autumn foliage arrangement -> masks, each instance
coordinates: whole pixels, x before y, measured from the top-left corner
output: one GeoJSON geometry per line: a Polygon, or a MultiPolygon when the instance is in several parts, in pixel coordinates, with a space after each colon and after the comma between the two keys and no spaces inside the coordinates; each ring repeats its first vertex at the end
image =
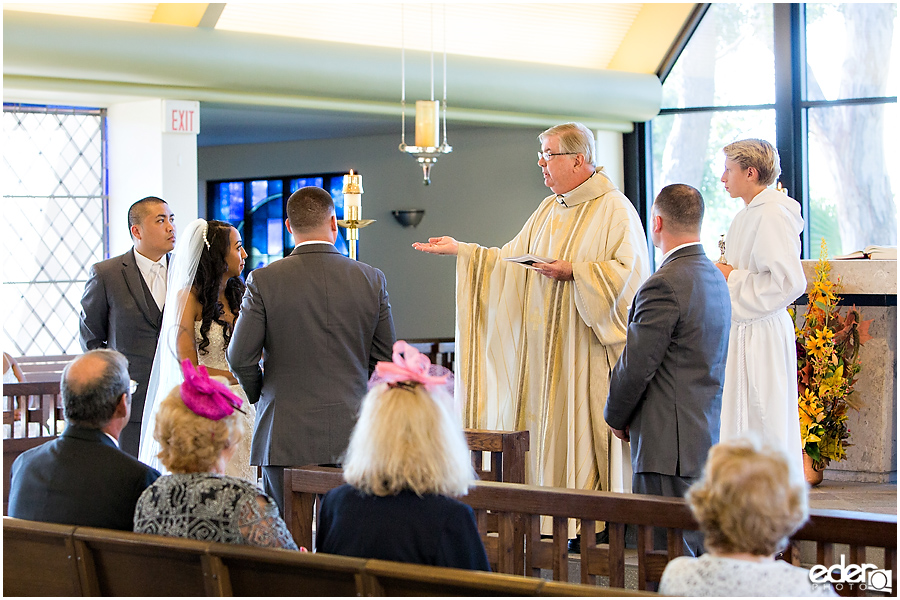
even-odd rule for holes
{"type": "Polygon", "coordinates": [[[807,313],[798,320],[796,306],[791,311],[795,326],[798,366],[799,412],[803,448],[817,470],[824,469],[832,460],[839,461],[845,457],[845,449],[850,446],[850,433],[847,423],[849,409],[858,410],[860,406],[853,389],[860,371],[859,351],[862,344],[871,339],[868,330],[872,320],[863,321],[860,312],[855,306],[848,309],[845,316],[841,316],[838,304],[839,300],[840,280],[835,283],[829,278],[830,266],[827,260],[827,244],[822,239],[820,257],[815,267],[816,277],[809,295],[807,313]]]}

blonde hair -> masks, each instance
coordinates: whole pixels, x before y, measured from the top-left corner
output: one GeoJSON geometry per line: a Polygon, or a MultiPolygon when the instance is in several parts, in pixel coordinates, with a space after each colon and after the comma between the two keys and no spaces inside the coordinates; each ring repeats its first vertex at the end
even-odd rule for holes
{"type": "Polygon", "coordinates": [[[772,144],[764,140],[752,138],[735,142],[724,147],[723,151],[726,157],[739,164],[744,171],[751,167],[757,170],[759,184],[766,186],[772,185],[777,179],[781,172],[779,154],[772,144]]]}
{"type": "Polygon", "coordinates": [[[209,471],[218,460],[223,451],[237,444],[244,435],[244,426],[236,411],[220,420],[216,421],[197,415],[186,406],[180,395],[180,386],[176,386],[160,404],[156,418],[154,437],[159,443],[161,448],[158,457],[164,466],[173,473],[197,473],[209,471]]]}
{"type": "Polygon", "coordinates": [[[689,489],[686,498],[705,535],[705,544],[712,550],[727,553],[748,553],[760,556],[768,556],[786,547],[788,537],[798,530],[808,517],[808,493],[805,482],[793,475],[787,458],[781,450],[762,445],[758,439],[749,437],[718,444],[711,448],[702,478],[689,489]]]}
{"type": "Polygon", "coordinates": [[[545,137],[556,136],[559,138],[559,151],[565,153],[571,152],[583,154],[587,163],[596,167],[595,142],[593,132],[581,123],[575,122],[570,122],[551,127],[543,132],[537,137],[542,143],[545,137]]]}
{"type": "Polygon", "coordinates": [[[371,389],[363,400],[358,421],[352,433],[343,464],[345,480],[360,491],[378,496],[394,495],[407,488],[417,494],[465,495],[475,475],[466,441],[457,417],[450,411],[452,400],[446,392],[439,390],[430,393],[421,385],[390,387],[385,382],[371,389]]]}

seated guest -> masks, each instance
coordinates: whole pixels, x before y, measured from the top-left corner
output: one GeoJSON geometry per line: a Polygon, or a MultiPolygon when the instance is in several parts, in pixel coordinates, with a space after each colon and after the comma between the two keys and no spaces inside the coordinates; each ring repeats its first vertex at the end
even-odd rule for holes
{"type": "Polygon", "coordinates": [[[130,418],[132,383],[129,378],[127,359],[116,351],[103,349],[89,351],[66,365],[61,378],[61,393],[67,426],[60,437],[21,454],[12,465],[8,512],[11,517],[38,521],[126,530],[131,530],[135,505],[142,492],[159,477],[160,473],[118,449],[118,437],[130,418]]]}
{"type": "Polygon", "coordinates": [[[811,583],[809,571],[775,559],[775,554],[785,547],[789,538],[808,518],[808,493],[806,484],[791,474],[791,466],[783,452],[773,447],[763,447],[755,437],[724,442],[712,447],[701,479],[689,488],[686,498],[704,534],[707,553],[698,558],[680,557],[669,562],[661,578],[659,593],[666,595],[689,596],[836,596],[832,586],[816,586],[811,583]]]}
{"type": "Polygon", "coordinates": [[[226,467],[244,434],[242,420],[239,414],[244,401],[231,392],[226,384],[209,377],[205,367],[200,366],[198,372],[186,358],[182,363],[185,382],[179,387],[175,387],[159,405],[153,435],[160,445],[159,460],[172,474],[161,477],[141,495],[134,512],[134,531],[138,532],[219,542],[279,548],[298,549],[271,498],[243,479],[224,475],[226,467]]]}
{"type": "Polygon", "coordinates": [[[322,502],[316,538],[316,551],[327,553],[467,569],[490,570],[484,547],[477,530],[472,508],[451,497],[466,494],[474,475],[466,442],[446,388],[452,389],[448,370],[430,364],[430,360],[402,341],[393,346],[393,362],[378,362],[370,386],[370,391],[363,400],[359,419],[351,435],[343,466],[346,484],[329,492],[322,502]]]}

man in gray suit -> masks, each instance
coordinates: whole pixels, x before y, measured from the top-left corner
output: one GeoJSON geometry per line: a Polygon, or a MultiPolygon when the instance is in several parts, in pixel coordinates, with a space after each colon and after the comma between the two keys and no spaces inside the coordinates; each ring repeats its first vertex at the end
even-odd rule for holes
{"type": "Polygon", "coordinates": [[[80,320],[80,343],[84,351],[107,348],[119,351],[127,358],[131,378],[139,384],[132,398],[130,425],[124,429],[119,441],[122,450],[136,457],[139,452],[141,425],[147,388],[161,325],[166,292],[168,254],[174,248],[175,238],[174,216],[165,200],[153,196],[143,198],[132,205],[128,212],[128,220],[134,247],[125,254],[94,264],[83,293],[80,320]]]}
{"type": "MultiPolygon", "coordinates": [[[[675,184],[664,187],[651,208],[651,240],[664,254],[661,266],[640,288],[631,307],[625,348],[612,373],[608,398],[604,413],[605,419],[616,436],[631,443],[634,493],[682,498],[687,489],[701,473],[709,450],[719,439],[721,403],[731,312],[728,289],[718,270],[705,255],[699,239],[704,205],[700,192],[689,185],[675,184]]],[[[685,553],[695,555],[702,551],[701,532],[685,532],[685,553]]],[[[665,530],[656,529],[655,544],[658,549],[665,548],[665,530]]]]}
{"type": "Polygon", "coordinates": [[[251,464],[263,466],[264,490],[274,498],[283,512],[283,467],[336,463],[345,451],[369,377],[378,361],[390,361],[395,335],[384,273],[375,268],[342,256],[334,246],[338,231],[332,197],[319,187],[304,187],[292,194],[288,201],[286,224],[297,245],[291,255],[250,273],[240,311],[228,349],[228,363],[252,403],[258,403],[251,449],[251,464]],[[258,364],[263,357],[264,371],[258,364]]]}

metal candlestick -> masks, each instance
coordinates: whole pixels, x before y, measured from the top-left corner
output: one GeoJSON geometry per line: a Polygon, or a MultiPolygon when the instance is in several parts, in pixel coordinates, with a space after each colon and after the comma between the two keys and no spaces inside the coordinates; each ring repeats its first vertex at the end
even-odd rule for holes
{"type": "Polygon", "coordinates": [[[349,257],[353,260],[357,260],[357,242],[359,238],[359,229],[367,226],[376,221],[374,220],[361,219],[361,197],[359,204],[347,205],[347,195],[356,195],[360,196],[363,194],[362,181],[362,176],[358,174],[354,174],[351,170],[349,175],[345,175],[343,179],[343,192],[345,200],[345,219],[336,221],[338,225],[345,228],[347,232],[347,239],[349,251],[349,257]]]}

